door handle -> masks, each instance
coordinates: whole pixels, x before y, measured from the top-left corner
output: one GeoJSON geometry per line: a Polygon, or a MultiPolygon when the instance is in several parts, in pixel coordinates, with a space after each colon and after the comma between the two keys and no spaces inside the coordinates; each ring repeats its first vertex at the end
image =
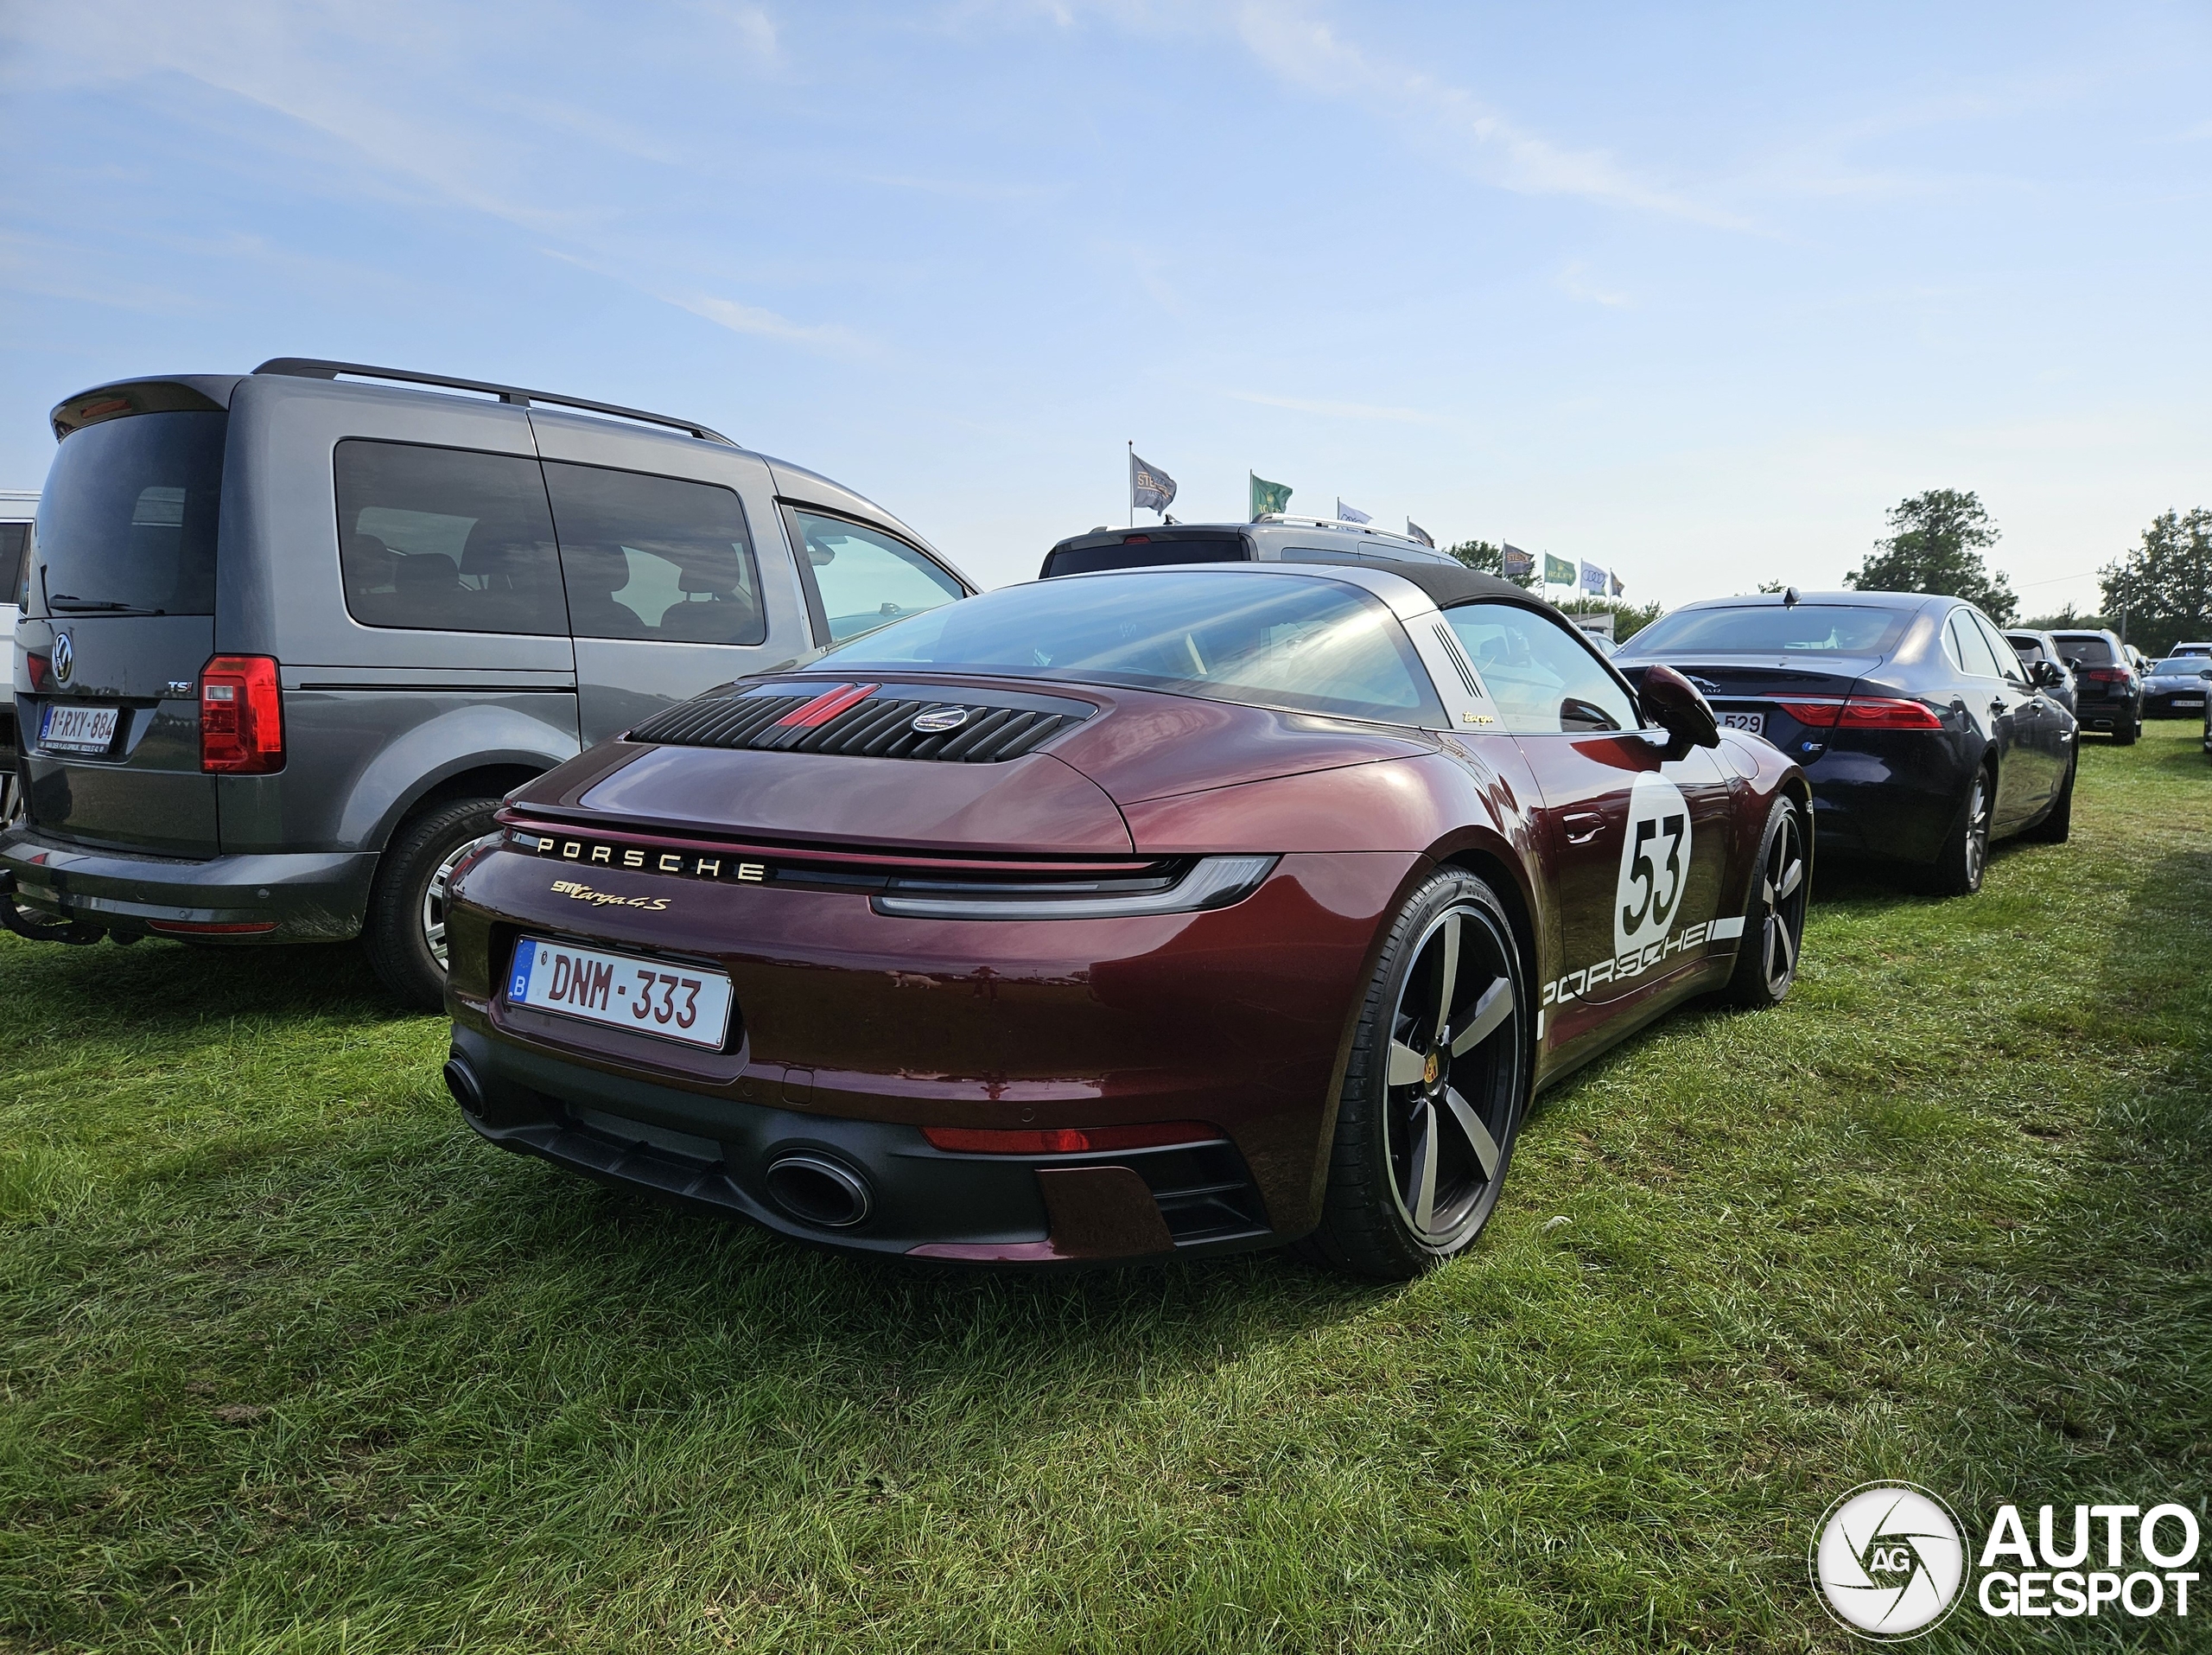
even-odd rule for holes
{"type": "Polygon", "coordinates": [[[1586,812],[1571,812],[1563,817],[1563,824],[1568,843],[1574,845],[1586,844],[1596,837],[1604,827],[1604,818],[1601,815],[1586,812]]]}

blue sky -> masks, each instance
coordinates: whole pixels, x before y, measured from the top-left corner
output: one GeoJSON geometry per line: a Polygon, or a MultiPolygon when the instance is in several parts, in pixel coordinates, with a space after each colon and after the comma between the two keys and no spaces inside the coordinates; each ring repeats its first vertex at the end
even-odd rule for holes
{"type": "Polygon", "coordinates": [[[1242,516],[1247,468],[1294,487],[1294,512],[1334,504],[1611,565],[1635,595],[1675,602],[1777,578],[1828,586],[1866,553],[1890,503],[1930,486],[1978,489],[2005,533],[1994,556],[2032,609],[2095,598],[2093,571],[2166,506],[2212,503],[2212,13],[2202,5],[1543,7],[1217,3],[460,5],[0,1],[1,487],[35,486],[52,452],[44,411],[84,385],[137,372],[234,371],[283,353],[445,370],[681,412],[845,481],[897,511],[988,585],[1027,576],[1056,537],[1125,517],[1123,442],[1179,478],[1185,520],[1242,516]]]}

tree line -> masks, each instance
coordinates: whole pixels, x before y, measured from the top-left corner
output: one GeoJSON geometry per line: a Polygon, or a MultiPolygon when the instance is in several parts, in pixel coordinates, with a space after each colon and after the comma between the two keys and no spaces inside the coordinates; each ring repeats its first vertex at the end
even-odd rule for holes
{"type": "MultiPolygon", "coordinates": [[[[2101,614],[2081,614],[2070,606],[2019,623],[2035,630],[2110,628],[2154,659],[2183,640],[2212,640],[2212,510],[2200,506],[2185,512],[2171,508],[2154,518],[2136,546],[2098,571],[2103,604],[2101,614]]],[[[1854,590],[1923,593],[1959,597],[1974,603],[2000,626],[2015,625],[2021,606],[2004,572],[1989,569],[1986,554],[2001,532],[1975,491],[1931,489],[1902,501],[1885,514],[1890,532],[1843,583],[1854,590]]],[[[1662,613],[1660,604],[1632,604],[1616,599],[1578,598],[1562,606],[1568,613],[1612,613],[1617,639],[1625,640],[1662,613]]],[[[1503,546],[1477,538],[1447,549],[1465,565],[1535,588],[1535,577],[1504,577],[1503,546]]]]}

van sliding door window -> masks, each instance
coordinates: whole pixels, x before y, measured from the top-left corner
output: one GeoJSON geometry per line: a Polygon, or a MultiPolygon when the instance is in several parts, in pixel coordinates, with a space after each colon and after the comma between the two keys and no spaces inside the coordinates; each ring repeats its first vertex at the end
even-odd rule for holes
{"type": "Polygon", "coordinates": [[[353,619],[369,626],[443,631],[564,635],[569,629],[553,532],[539,463],[527,457],[350,438],[336,445],[335,468],[340,557],[347,608],[353,619]]]}
{"type": "Polygon", "coordinates": [[[767,638],[757,569],[741,503],[732,489],[696,481],[550,461],[543,469],[557,532],[572,628],[576,636],[737,645],[759,645],[767,638]]]}

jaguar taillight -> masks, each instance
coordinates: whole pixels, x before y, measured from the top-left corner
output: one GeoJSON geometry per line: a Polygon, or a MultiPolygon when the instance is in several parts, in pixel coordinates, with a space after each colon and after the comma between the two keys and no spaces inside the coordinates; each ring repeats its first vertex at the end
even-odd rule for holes
{"type": "Polygon", "coordinates": [[[201,671],[200,699],[200,767],[203,773],[222,774],[268,774],[283,768],[285,752],[277,661],[266,656],[224,656],[213,657],[201,671]]]}
{"type": "Polygon", "coordinates": [[[1808,728],[1861,729],[1939,730],[1944,728],[1939,716],[1923,702],[1905,698],[1855,697],[1846,700],[1797,700],[1777,698],[1777,704],[1800,724],[1808,728]]]}

